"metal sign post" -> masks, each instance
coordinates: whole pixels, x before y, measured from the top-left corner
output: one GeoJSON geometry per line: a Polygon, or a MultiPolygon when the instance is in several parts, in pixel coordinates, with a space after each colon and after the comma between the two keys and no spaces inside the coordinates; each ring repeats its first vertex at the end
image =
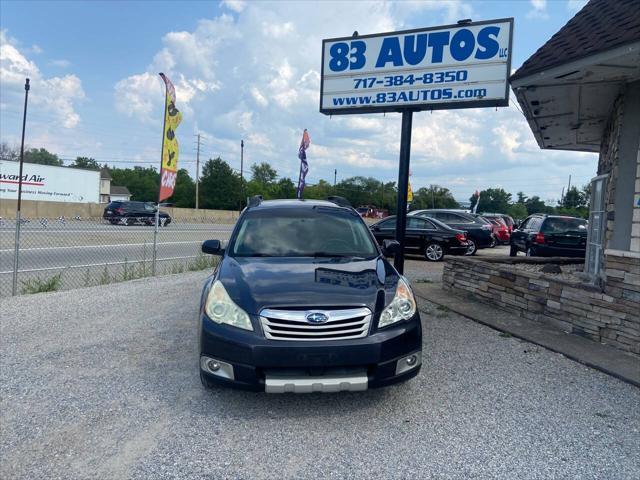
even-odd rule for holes
{"type": "Polygon", "coordinates": [[[412,119],[413,113],[410,109],[402,112],[402,120],[399,165],[397,206],[396,227],[396,238],[400,245],[400,253],[394,257],[394,265],[399,274],[403,274],[404,262],[405,232],[406,228],[407,206],[408,186],[410,162],[411,137],[412,129],[412,119]]]}
{"type": "Polygon", "coordinates": [[[12,294],[13,296],[17,295],[17,286],[19,263],[20,230],[21,228],[21,202],[22,192],[23,174],[24,152],[24,145],[26,122],[28,99],[28,95],[30,88],[30,79],[27,77],[25,84],[25,95],[23,119],[20,156],[20,161],[18,187],[18,193],[16,219],[15,241],[14,252],[14,261],[12,289],[12,294]]]}

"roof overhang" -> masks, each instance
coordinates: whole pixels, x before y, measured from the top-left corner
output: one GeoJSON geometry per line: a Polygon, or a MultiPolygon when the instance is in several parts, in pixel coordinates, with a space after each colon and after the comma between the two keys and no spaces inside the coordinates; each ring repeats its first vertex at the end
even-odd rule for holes
{"type": "Polygon", "coordinates": [[[638,41],[586,57],[520,78],[511,81],[511,86],[540,148],[549,149],[598,152],[605,127],[615,100],[624,89],[626,84],[640,79],[640,41],[638,41]]]}

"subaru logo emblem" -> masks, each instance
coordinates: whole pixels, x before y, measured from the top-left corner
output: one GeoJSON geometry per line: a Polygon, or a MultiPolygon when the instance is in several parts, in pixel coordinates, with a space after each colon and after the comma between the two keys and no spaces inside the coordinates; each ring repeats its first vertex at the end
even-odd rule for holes
{"type": "Polygon", "coordinates": [[[325,314],[320,312],[313,312],[306,315],[306,319],[309,323],[314,324],[322,324],[328,321],[329,317],[325,314]]]}

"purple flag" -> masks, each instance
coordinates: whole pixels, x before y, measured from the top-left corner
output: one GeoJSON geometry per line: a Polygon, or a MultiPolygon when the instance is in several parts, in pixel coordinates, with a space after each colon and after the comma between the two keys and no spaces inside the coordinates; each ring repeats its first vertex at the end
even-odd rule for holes
{"type": "Polygon", "coordinates": [[[305,181],[306,175],[308,171],[308,166],[306,154],[306,151],[310,144],[310,138],[308,134],[307,129],[305,129],[302,138],[299,149],[298,156],[301,162],[299,178],[296,196],[296,198],[301,199],[305,185],[305,181]]]}

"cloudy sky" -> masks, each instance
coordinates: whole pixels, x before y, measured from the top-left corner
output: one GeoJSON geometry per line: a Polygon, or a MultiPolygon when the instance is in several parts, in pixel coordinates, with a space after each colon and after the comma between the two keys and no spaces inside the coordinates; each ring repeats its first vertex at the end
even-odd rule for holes
{"type": "MultiPolygon", "coordinates": [[[[255,2],[236,0],[185,2],[117,2],[3,1],[0,19],[0,141],[17,144],[20,133],[25,76],[32,80],[26,138],[28,146],[46,148],[69,161],[80,155],[118,166],[159,164],[162,122],[163,90],[157,72],[164,71],[174,82],[184,119],[178,131],[182,165],[195,175],[195,134],[203,134],[202,155],[207,158],[219,155],[235,168],[240,168],[240,138],[245,140],[245,165],[268,160],[282,176],[298,177],[297,149],[302,130],[307,127],[311,135],[309,184],[324,179],[332,181],[335,167],[339,179],[355,175],[373,176],[386,181],[397,180],[400,128],[400,114],[350,115],[330,118],[318,113],[321,39],[349,35],[355,30],[362,34],[449,24],[465,17],[479,20],[514,16],[513,68],[517,68],[587,2],[580,0],[340,2],[323,1],[255,2]]],[[[593,154],[540,151],[512,96],[509,108],[427,112],[414,115],[411,178],[414,189],[434,182],[452,189],[457,199],[466,199],[477,189],[498,185],[515,194],[518,190],[550,201],[558,198],[571,173],[573,183],[584,184],[595,174],[597,157],[593,154]]]]}

